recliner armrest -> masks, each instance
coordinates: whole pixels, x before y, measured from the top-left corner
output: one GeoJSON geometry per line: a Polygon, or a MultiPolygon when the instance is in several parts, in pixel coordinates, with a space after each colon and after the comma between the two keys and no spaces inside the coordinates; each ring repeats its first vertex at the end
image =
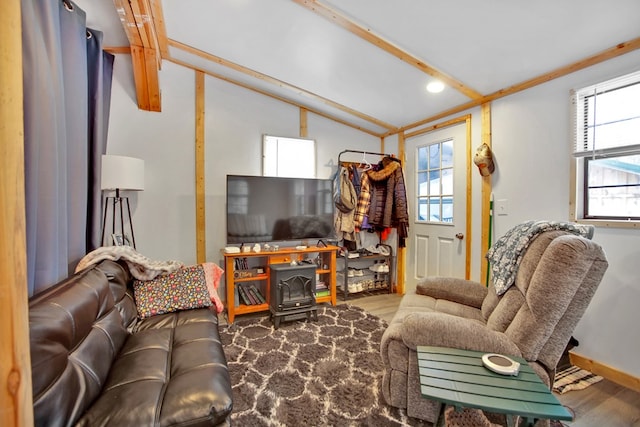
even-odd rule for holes
{"type": "Polygon", "coordinates": [[[488,291],[486,287],[477,282],[463,279],[448,277],[429,277],[417,284],[416,293],[422,295],[430,296],[437,299],[444,299],[480,309],[488,291]]]}
{"type": "Polygon", "coordinates": [[[507,355],[522,356],[518,347],[508,338],[506,334],[489,329],[482,323],[478,321],[438,312],[412,313],[406,316],[402,324],[402,338],[404,343],[408,348],[416,350],[417,346],[434,346],[445,347],[503,354],[507,355]]]}

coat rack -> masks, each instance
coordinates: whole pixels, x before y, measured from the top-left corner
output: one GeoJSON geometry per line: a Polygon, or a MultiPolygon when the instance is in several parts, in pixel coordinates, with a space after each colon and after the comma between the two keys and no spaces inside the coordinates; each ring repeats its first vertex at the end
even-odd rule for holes
{"type": "Polygon", "coordinates": [[[354,153],[366,155],[367,154],[380,156],[387,157],[394,159],[397,161],[400,161],[392,154],[382,153],[357,150],[346,149],[339,153],[338,159],[338,163],[341,163],[341,158],[342,154],[349,153],[354,153]]]}

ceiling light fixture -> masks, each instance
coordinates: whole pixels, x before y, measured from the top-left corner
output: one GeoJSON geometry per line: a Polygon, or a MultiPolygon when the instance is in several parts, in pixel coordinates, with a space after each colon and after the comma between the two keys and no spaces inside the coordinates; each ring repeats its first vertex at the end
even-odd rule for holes
{"type": "Polygon", "coordinates": [[[443,91],[445,87],[445,86],[441,81],[435,80],[427,84],[426,88],[428,92],[433,93],[438,93],[443,91]]]}

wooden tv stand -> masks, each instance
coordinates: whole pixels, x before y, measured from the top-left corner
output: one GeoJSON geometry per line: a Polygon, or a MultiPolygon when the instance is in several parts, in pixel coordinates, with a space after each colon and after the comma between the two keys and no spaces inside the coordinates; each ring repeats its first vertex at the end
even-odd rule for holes
{"type": "Polygon", "coordinates": [[[305,249],[297,249],[293,247],[281,248],[276,251],[272,251],[229,253],[223,253],[225,262],[226,306],[228,322],[233,323],[235,316],[250,313],[269,311],[271,265],[296,262],[311,258],[320,261],[316,271],[320,282],[325,282],[330,295],[316,296],[316,303],[330,302],[332,305],[336,305],[336,258],[339,248],[335,246],[320,247],[310,246],[305,249]],[[245,304],[241,298],[236,298],[238,286],[243,284],[254,285],[260,292],[264,298],[265,302],[256,304],[245,304]],[[240,269],[236,268],[237,260],[246,260],[246,265],[240,269]]]}

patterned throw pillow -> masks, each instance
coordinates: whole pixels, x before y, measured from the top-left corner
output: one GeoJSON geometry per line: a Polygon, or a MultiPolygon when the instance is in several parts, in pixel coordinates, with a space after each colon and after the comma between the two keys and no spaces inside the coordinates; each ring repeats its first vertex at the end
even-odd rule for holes
{"type": "Polygon", "coordinates": [[[187,309],[207,307],[213,304],[207,287],[204,268],[200,265],[184,267],[171,273],[161,275],[152,280],[145,281],[135,280],[133,284],[135,300],[138,312],[138,316],[142,319],[161,314],[187,309]]]}

